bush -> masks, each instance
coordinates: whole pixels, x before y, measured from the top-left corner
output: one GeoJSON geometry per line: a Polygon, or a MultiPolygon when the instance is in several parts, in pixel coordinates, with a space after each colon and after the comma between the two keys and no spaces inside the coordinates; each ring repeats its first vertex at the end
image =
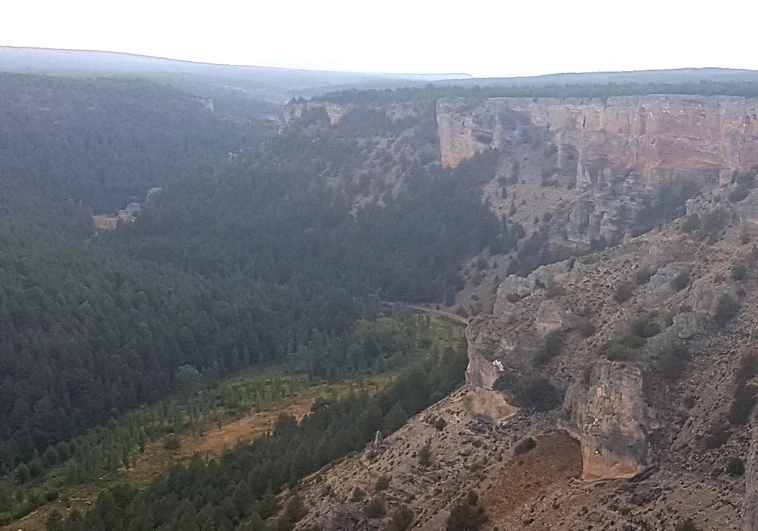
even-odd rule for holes
{"type": "Polygon", "coordinates": [[[534,449],[537,445],[536,441],[530,437],[526,437],[518,442],[514,447],[513,451],[514,455],[521,455],[526,453],[534,449]]]}
{"type": "Polygon", "coordinates": [[[53,501],[59,498],[59,494],[58,490],[53,489],[45,492],[45,499],[48,503],[49,502],[53,501]]]}
{"type": "Polygon", "coordinates": [[[671,381],[679,380],[684,374],[689,362],[689,354],[686,345],[680,342],[676,342],[668,345],[660,354],[657,365],[659,371],[666,380],[671,381]]]}
{"type": "Polygon", "coordinates": [[[639,285],[647,284],[654,273],[655,272],[646,267],[641,267],[636,270],[635,275],[635,282],[639,285]]]}
{"type": "Polygon", "coordinates": [[[546,298],[551,299],[560,296],[565,295],[566,291],[563,287],[553,281],[548,283],[545,290],[545,294],[546,298]]]}
{"type": "Polygon", "coordinates": [[[588,338],[595,334],[596,330],[596,326],[589,320],[585,320],[582,324],[579,329],[580,335],[585,338],[588,338]]]}
{"type": "Polygon", "coordinates": [[[699,531],[691,519],[686,519],[676,525],[675,531],[699,531]]]}
{"type": "Polygon", "coordinates": [[[701,235],[703,237],[707,237],[709,243],[714,243],[718,238],[722,230],[726,227],[728,220],[728,214],[722,209],[718,209],[707,214],[702,218],[701,235]]]}
{"type": "Polygon", "coordinates": [[[600,349],[600,355],[611,361],[629,361],[634,360],[637,356],[634,350],[641,348],[646,343],[645,339],[632,334],[627,334],[617,339],[606,342],[600,349]]]}
{"type": "Polygon", "coordinates": [[[601,355],[610,361],[633,361],[636,357],[636,353],[631,349],[615,341],[611,341],[604,345],[601,350],[601,355]]]}
{"type": "Polygon", "coordinates": [[[561,354],[564,344],[564,339],[563,334],[558,331],[550,332],[546,337],[545,342],[541,350],[536,355],[534,359],[534,365],[543,365],[561,354]]]}
{"type": "Polygon", "coordinates": [[[722,294],[719,298],[717,302],[714,315],[714,319],[719,325],[724,326],[735,317],[736,317],[739,312],[739,305],[729,294],[722,294]]]}
{"type": "Polygon", "coordinates": [[[383,491],[390,487],[391,477],[387,475],[381,475],[377,480],[374,489],[376,491],[383,491]]]}
{"type": "Polygon", "coordinates": [[[745,471],[745,466],[743,460],[739,457],[734,457],[729,460],[726,469],[727,473],[733,476],[740,476],[744,475],[745,471]]]}
{"type": "Polygon", "coordinates": [[[633,287],[628,281],[622,281],[617,287],[613,297],[615,301],[619,303],[623,303],[627,301],[632,297],[633,291],[633,287]]]}
{"type": "Polygon", "coordinates": [[[175,435],[171,434],[164,438],[163,443],[163,448],[170,450],[176,450],[180,449],[181,445],[180,439],[175,435]]]}
{"type": "Polygon", "coordinates": [[[688,216],[680,225],[681,230],[688,233],[693,232],[699,229],[701,225],[701,221],[698,215],[693,213],[688,216]]]}
{"type": "Polygon", "coordinates": [[[550,383],[549,379],[543,378],[530,379],[525,387],[523,395],[523,401],[525,405],[538,411],[549,411],[559,406],[562,400],[562,395],[560,391],[550,383]]]}
{"type": "Polygon", "coordinates": [[[689,286],[690,282],[690,273],[687,271],[682,271],[677,274],[671,282],[671,285],[674,290],[678,292],[684,289],[689,286]]]}
{"type": "Polygon", "coordinates": [[[731,278],[736,281],[740,281],[745,279],[747,271],[746,265],[742,264],[733,264],[731,268],[731,278]]]}
{"type": "Polygon", "coordinates": [[[646,339],[655,336],[661,332],[661,326],[656,322],[651,320],[651,316],[645,315],[632,322],[631,327],[631,333],[638,337],[646,339]]]}
{"type": "Polygon", "coordinates": [[[727,442],[731,435],[731,431],[724,423],[720,422],[721,423],[713,424],[704,437],[702,442],[704,449],[714,449],[719,448],[727,442]]]}
{"type": "Polygon", "coordinates": [[[426,467],[430,466],[432,461],[431,449],[428,441],[420,450],[418,456],[418,460],[420,465],[426,467]]]}
{"type": "Polygon", "coordinates": [[[479,506],[478,501],[478,496],[474,491],[470,491],[465,499],[457,503],[453,508],[448,519],[446,527],[446,531],[478,531],[487,522],[488,517],[483,507],[479,506]]]}
{"type": "Polygon", "coordinates": [[[39,458],[35,458],[34,460],[29,463],[29,473],[31,478],[36,478],[41,477],[44,473],[44,468],[42,463],[39,458]]]}
{"type": "Polygon", "coordinates": [[[411,509],[404,505],[403,505],[394,512],[391,519],[392,531],[407,531],[411,526],[413,522],[413,513],[411,509]]]}
{"type": "Polygon", "coordinates": [[[441,431],[446,427],[447,423],[443,418],[439,418],[435,420],[434,424],[433,424],[436,430],[441,431]]]}
{"type": "Polygon", "coordinates": [[[28,465],[21,463],[16,469],[15,473],[15,477],[17,482],[22,484],[28,481],[30,477],[30,473],[28,465]]]}
{"type": "Polygon", "coordinates": [[[733,424],[739,426],[743,426],[747,424],[749,420],[756,403],[756,388],[746,383],[738,383],[730,409],[728,420],[733,424]]]}
{"type": "Polygon", "coordinates": [[[741,186],[739,186],[733,190],[729,193],[728,198],[731,202],[740,202],[744,200],[748,196],[750,192],[748,188],[741,186]]]}
{"type": "Polygon", "coordinates": [[[368,518],[373,519],[380,518],[386,515],[386,508],[384,500],[379,496],[374,496],[364,509],[364,513],[368,518]]]}

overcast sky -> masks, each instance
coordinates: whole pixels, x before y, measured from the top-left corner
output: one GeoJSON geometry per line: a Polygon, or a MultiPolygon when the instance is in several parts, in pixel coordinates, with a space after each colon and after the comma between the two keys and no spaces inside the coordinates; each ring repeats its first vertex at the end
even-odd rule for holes
{"type": "Polygon", "coordinates": [[[198,1],[190,0],[1,0],[0,45],[107,50],[206,62],[336,70],[411,73],[463,72],[481,76],[713,66],[758,69],[758,56],[753,27],[758,8],[752,0],[697,1],[645,0],[628,1],[558,0],[487,1],[483,0],[352,0],[198,1]]]}

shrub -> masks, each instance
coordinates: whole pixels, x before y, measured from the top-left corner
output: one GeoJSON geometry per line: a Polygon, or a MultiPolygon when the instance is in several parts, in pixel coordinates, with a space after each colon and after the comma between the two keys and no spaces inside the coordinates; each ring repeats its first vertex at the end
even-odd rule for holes
{"type": "Polygon", "coordinates": [[[686,345],[680,342],[675,342],[666,346],[660,354],[657,365],[659,371],[666,380],[675,381],[681,378],[685,373],[689,360],[689,354],[686,345]]]}
{"type": "Polygon", "coordinates": [[[29,480],[30,474],[29,467],[25,464],[21,463],[16,469],[15,474],[16,481],[19,483],[24,483],[29,480]]]}
{"type": "Polygon", "coordinates": [[[391,481],[391,477],[387,475],[381,475],[377,480],[374,489],[376,491],[381,491],[386,490],[389,486],[391,481]]]}
{"type": "Polygon", "coordinates": [[[404,531],[409,530],[413,522],[413,513],[411,509],[404,505],[402,505],[393,513],[391,521],[392,531],[404,531]]]}
{"type": "Polygon", "coordinates": [[[558,284],[554,282],[549,282],[545,290],[545,295],[548,299],[552,299],[558,296],[562,296],[566,293],[564,288],[558,284]]]}
{"type": "Polygon", "coordinates": [[[561,354],[564,344],[564,336],[558,331],[550,332],[546,337],[545,342],[541,350],[537,354],[534,359],[534,365],[543,365],[561,354]]]}
{"type": "Polygon", "coordinates": [[[717,209],[705,215],[702,219],[701,236],[708,238],[709,243],[714,243],[718,238],[722,230],[726,227],[728,219],[727,213],[722,209],[717,209]]]}
{"type": "Polygon", "coordinates": [[[518,442],[514,447],[513,451],[514,455],[521,455],[526,453],[534,449],[537,445],[536,441],[530,437],[526,437],[518,442]]]}
{"type": "Polygon", "coordinates": [[[53,501],[59,498],[59,494],[58,490],[53,489],[45,492],[45,499],[48,503],[49,502],[53,501]]]}
{"type": "Polygon", "coordinates": [[[691,519],[686,519],[675,526],[675,531],[699,531],[691,519]]]}
{"type": "Polygon", "coordinates": [[[633,287],[628,281],[624,281],[619,283],[614,294],[614,300],[619,303],[623,303],[629,300],[633,293],[633,287]]]}
{"type": "Polygon", "coordinates": [[[420,465],[426,467],[430,466],[432,461],[431,449],[428,441],[420,450],[418,456],[418,460],[420,465]]]}
{"type": "Polygon", "coordinates": [[[681,271],[672,279],[671,284],[672,288],[678,292],[684,289],[689,286],[690,282],[690,275],[689,271],[681,271]]]}
{"type": "Polygon", "coordinates": [[[446,427],[447,423],[443,418],[439,418],[435,420],[434,424],[433,424],[436,430],[441,431],[446,427]]]}
{"type": "Polygon", "coordinates": [[[164,438],[163,443],[163,448],[170,450],[176,450],[180,449],[181,445],[180,439],[175,435],[171,434],[164,438]]]}
{"type": "Polygon", "coordinates": [[[639,285],[647,284],[654,273],[653,271],[646,267],[641,267],[636,270],[635,275],[635,280],[638,286],[639,285]]]}
{"type": "Polygon", "coordinates": [[[448,519],[446,527],[446,531],[478,531],[488,519],[486,512],[478,503],[478,496],[474,491],[470,491],[464,500],[459,501],[453,508],[448,519]]]}
{"type": "Polygon", "coordinates": [[[606,249],[608,246],[608,240],[603,236],[596,238],[590,238],[590,251],[598,251],[606,249]]]}
{"type": "Polygon", "coordinates": [[[386,513],[386,508],[384,500],[379,496],[374,496],[364,509],[364,512],[367,517],[371,519],[382,518],[386,513]]]}
{"type": "Polygon", "coordinates": [[[661,329],[660,325],[656,322],[651,320],[650,315],[645,315],[632,322],[631,327],[631,333],[638,337],[646,339],[654,336],[660,333],[661,329]]]}
{"type": "Polygon", "coordinates": [[[747,271],[746,265],[742,264],[733,264],[731,268],[731,278],[736,281],[740,281],[745,279],[747,271]]]}
{"type": "Polygon", "coordinates": [[[714,449],[719,448],[727,442],[731,435],[730,429],[722,422],[715,424],[713,424],[704,437],[702,442],[704,449],[714,449]]]}
{"type": "Polygon", "coordinates": [[[744,172],[740,172],[736,175],[734,180],[738,186],[744,187],[748,189],[753,189],[756,185],[756,177],[758,173],[754,170],[744,172]]]}
{"type": "Polygon", "coordinates": [[[699,229],[701,225],[701,221],[699,216],[694,213],[688,216],[680,225],[681,230],[688,233],[693,232],[699,229]]]}
{"type": "Polygon", "coordinates": [[[36,458],[29,463],[29,473],[31,478],[35,478],[40,477],[44,474],[44,468],[40,458],[36,458]]]}
{"type": "Polygon", "coordinates": [[[748,188],[741,186],[739,186],[733,190],[729,193],[728,198],[731,202],[740,202],[744,200],[748,196],[750,192],[748,188]]]}
{"type": "Polygon", "coordinates": [[[726,469],[727,473],[733,476],[740,476],[744,475],[745,471],[745,466],[743,460],[739,457],[733,457],[728,461],[726,469]]]}
{"type": "Polygon", "coordinates": [[[756,403],[756,395],[758,390],[753,386],[746,383],[738,383],[737,387],[735,390],[733,402],[730,407],[729,420],[732,424],[740,426],[747,424],[749,420],[756,403]]]}
{"type": "Polygon", "coordinates": [[[582,324],[579,329],[580,335],[585,338],[588,338],[595,334],[596,330],[596,326],[589,320],[585,320],[582,324]]]}
{"type": "Polygon", "coordinates": [[[606,343],[601,350],[601,355],[610,361],[630,361],[636,358],[636,355],[633,350],[615,341],[613,341],[606,343]]]}
{"type": "Polygon", "coordinates": [[[548,379],[544,378],[536,378],[529,381],[524,389],[523,398],[525,405],[539,411],[549,411],[559,406],[562,400],[562,396],[559,390],[552,385],[548,379]]]}
{"type": "Polygon", "coordinates": [[[364,490],[357,486],[353,488],[351,492],[350,499],[353,502],[357,502],[361,501],[365,498],[366,494],[364,490]]]}
{"type": "Polygon", "coordinates": [[[511,292],[506,295],[506,300],[509,302],[514,303],[518,302],[522,299],[521,298],[519,294],[515,292],[511,292]]]}
{"type": "Polygon", "coordinates": [[[739,305],[729,294],[722,294],[719,298],[717,302],[714,315],[714,319],[719,325],[723,326],[739,314],[739,305]]]}

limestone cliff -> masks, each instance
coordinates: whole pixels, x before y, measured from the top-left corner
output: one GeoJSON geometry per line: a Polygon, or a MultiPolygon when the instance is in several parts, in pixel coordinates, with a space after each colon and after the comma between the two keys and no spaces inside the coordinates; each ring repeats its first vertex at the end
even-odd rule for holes
{"type": "Polygon", "coordinates": [[[438,100],[437,115],[442,165],[452,167],[488,148],[499,149],[515,138],[520,128],[530,123],[545,129],[562,156],[558,156],[559,168],[574,176],[580,189],[612,176],[635,172],[648,183],[668,176],[690,172],[709,172],[718,176],[721,182],[728,182],[733,172],[747,169],[758,163],[758,151],[754,147],[758,137],[758,100],[738,97],[723,97],[651,95],[645,96],[612,97],[605,99],[560,99],[494,98],[479,102],[453,98],[438,100]]]}

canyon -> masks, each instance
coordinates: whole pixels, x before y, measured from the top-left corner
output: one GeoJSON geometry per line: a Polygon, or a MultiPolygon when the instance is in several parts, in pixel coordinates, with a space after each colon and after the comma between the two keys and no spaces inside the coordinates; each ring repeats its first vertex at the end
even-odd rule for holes
{"type": "MultiPolygon", "coordinates": [[[[435,104],[439,165],[454,171],[485,155],[494,175],[483,188],[483,199],[499,216],[521,223],[527,236],[544,233],[550,248],[570,251],[524,274],[507,274],[502,264],[517,260],[514,255],[495,257],[489,283],[474,295],[479,303],[492,285],[491,302],[475,312],[467,327],[469,361],[465,388],[421,415],[368,454],[356,456],[321,475],[318,484],[341,485],[324,500],[309,486],[304,496],[318,508],[305,522],[343,522],[343,529],[380,529],[360,515],[361,501],[350,498],[351,489],[371,490],[371,479],[383,474],[402,479],[384,495],[390,507],[406,504],[413,509],[418,529],[440,529],[445,508],[469,488],[477,489],[492,514],[488,528],[573,529],[664,529],[691,520],[702,529],[756,529],[756,458],[753,416],[744,424],[729,421],[740,382],[735,375],[749,360],[752,331],[758,322],[758,307],[749,295],[756,287],[752,272],[743,278],[731,272],[743,266],[750,272],[758,257],[755,244],[758,196],[752,188],[758,159],[758,100],[730,97],[651,95],[601,99],[439,98],[435,104]],[[659,218],[649,219],[649,206],[666,186],[685,181],[697,189],[659,218]],[[415,455],[430,440],[438,458],[430,470],[415,465],[415,455]],[[576,461],[569,475],[531,487],[550,468],[576,461]],[[540,450],[532,464],[515,449],[524,438],[532,438],[540,450]],[[728,472],[734,459],[746,462],[746,477],[728,472]],[[516,474],[524,483],[519,493],[502,486],[516,474]],[[429,427],[433,418],[445,418],[448,426],[442,434],[429,427]],[[721,313],[730,302],[739,309],[726,320],[721,313]],[[555,434],[568,434],[576,447],[555,434]],[[601,237],[605,245],[591,247],[601,237]]],[[[357,107],[351,104],[308,102],[306,111],[325,113],[332,128],[357,107]]],[[[385,103],[372,108],[396,120],[399,108],[385,103]]],[[[297,121],[304,107],[289,109],[289,120],[297,121]]],[[[404,103],[402,117],[414,114],[404,103]]]]}

